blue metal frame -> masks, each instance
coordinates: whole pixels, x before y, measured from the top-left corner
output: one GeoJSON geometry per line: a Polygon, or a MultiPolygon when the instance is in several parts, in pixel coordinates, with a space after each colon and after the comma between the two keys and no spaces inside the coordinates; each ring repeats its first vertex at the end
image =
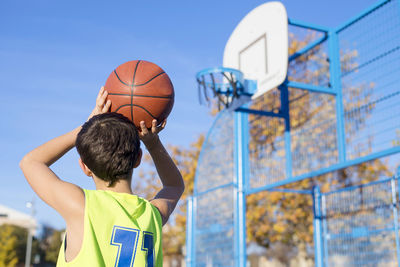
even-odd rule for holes
{"type": "Polygon", "coordinates": [[[396,178],[394,177],[393,176],[391,180],[392,196],[392,202],[393,216],[393,220],[395,233],[396,249],[398,266],[400,266],[400,247],[399,228],[399,223],[398,216],[397,201],[396,182],[396,178]]]}
{"type": "MultiPolygon", "coordinates": [[[[326,41],[328,45],[329,70],[330,74],[329,79],[330,87],[321,86],[286,80],[279,88],[281,92],[281,109],[279,113],[269,111],[250,109],[248,103],[235,109],[235,172],[235,179],[233,183],[226,184],[201,192],[197,192],[197,184],[195,180],[194,197],[190,205],[188,201],[188,216],[192,216],[191,220],[187,222],[193,227],[187,230],[187,241],[192,243],[188,250],[187,264],[195,267],[196,221],[196,202],[197,196],[228,186],[234,185],[235,193],[234,233],[235,237],[235,266],[246,267],[246,195],[268,190],[287,193],[312,194],[313,198],[315,254],[315,263],[317,267],[328,266],[328,246],[326,237],[327,233],[327,224],[324,218],[326,214],[325,197],[328,193],[321,194],[319,187],[314,187],[313,191],[277,188],[284,185],[324,174],[372,160],[394,154],[400,153],[400,146],[394,147],[358,158],[349,160],[346,156],[345,126],[341,74],[338,33],[355,23],[391,0],[381,0],[350,20],[336,28],[330,28],[289,19],[289,25],[320,31],[323,35],[290,56],[288,61],[292,61],[326,41]],[[336,115],[338,162],[331,166],[295,176],[292,173],[291,143],[289,107],[288,87],[296,88],[313,92],[327,94],[335,96],[336,102],[336,115]],[[249,173],[248,150],[249,135],[248,126],[248,114],[281,118],[285,118],[285,128],[286,178],[275,183],[256,188],[250,188],[248,179],[249,173]],[[191,207],[189,212],[189,204],[191,207]]],[[[392,192],[394,229],[396,233],[397,260],[400,267],[400,260],[399,217],[397,208],[398,204],[398,191],[400,191],[400,184],[395,185],[397,177],[392,179],[392,192]]],[[[213,72],[230,71],[236,74],[237,70],[226,68],[210,68],[199,72],[196,77],[213,72]]],[[[244,84],[247,82],[240,73],[237,79],[244,84]]],[[[335,193],[345,190],[351,190],[355,187],[349,187],[335,191],[335,193]]],[[[383,179],[369,184],[382,183],[383,179]]],[[[200,152],[199,163],[204,155],[200,152]]],[[[209,139],[210,131],[205,140],[209,139]]],[[[218,119],[216,118],[213,126],[218,119]]]]}
{"type": "Polygon", "coordinates": [[[344,162],[336,164],[331,166],[297,176],[286,179],[272,184],[257,188],[251,189],[246,192],[246,195],[256,193],[274,188],[309,178],[319,176],[331,172],[348,167],[359,164],[379,158],[388,156],[394,154],[400,153],[400,146],[385,150],[352,160],[348,160],[344,162]]]}
{"type": "Polygon", "coordinates": [[[289,56],[289,61],[295,60],[295,59],[311,50],[312,49],[327,40],[328,37],[325,33],[324,36],[319,38],[307,45],[301,49],[297,51],[293,54],[289,56]]]}
{"type": "Polygon", "coordinates": [[[223,184],[212,188],[210,188],[204,191],[197,193],[196,196],[199,196],[210,193],[211,192],[224,188],[229,187],[233,185],[234,185],[236,184],[232,182],[230,183],[223,184]]]}
{"type": "Polygon", "coordinates": [[[193,213],[193,197],[188,197],[187,200],[187,219],[186,226],[187,224],[186,231],[186,256],[185,263],[186,261],[186,266],[194,266],[193,255],[193,244],[194,246],[193,237],[193,232],[194,228],[193,221],[194,217],[195,217],[193,213]]]}
{"type": "Polygon", "coordinates": [[[345,143],[346,145],[345,136],[345,129],[343,117],[344,112],[343,109],[342,86],[341,78],[341,71],[339,45],[338,36],[335,31],[329,31],[329,36],[328,40],[329,50],[330,72],[330,83],[332,87],[336,93],[336,110],[337,130],[338,150],[339,158],[339,162],[346,162],[346,150],[345,143]]]}
{"type": "Polygon", "coordinates": [[[311,195],[312,193],[312,191],[310,190],[298,190],[294,189],[280,188],[272,188],[274,189],[270,189],[267,191],[274,192],[291,193],[302,194],[311,195]]]}
{"type": "Polygon", "coordinates": [[[337,33],[338,33],[346,28],[350,26],[361,19],[375,10],[381,6],[391,1],[392,0],[380,0],[374,4],[363,11],[338,27],[333,30],[337,33]]]}
{"type": "Polygon", "coordinates": [[[298,82],[292,81],[288,81],[286,85],[289,87],[306,90],[313,92],[320,93],[324,93],[334,95],[338,94],[337,93],[334,89],[326,87],[319,86],[315,85],[298,82]]]}
{"type": "Polygon", "coordinates": [[[270,111],[257,110],[240,107],[240,108],[235,109],[235,111],[240,112],[248,113],[250,114],[264,116],[274,117],[281,118],[286,118],[284,117],[286,116],[281,113],[277,113],[270,111]]]}
{"type": "MultiPolygon", "coordinates": [[[[194,179],[194,184],[193,195],[196,196],[200,193],[197,190],[197,179],[194,179]]],[[[216,117],[213,123],[212,124],[210,129],[213,129],[220,116],[222,116],[223,113],[221,111],[216,117]]],[[[204,156],[203,149],[201,149],[198,160],[198,162],[201,162],[204,156]]],[[[209,130],[204,140],[204,143],[202,144],[205,144],[209,138],[209,137],[211,134],[211,130],[209,130]]],[[[196,169],[195,177],[199,176],[198,175],[198,170],[196,169]]]]}
{"type": "Polygon", "coordinates": [[[195,267],[196,265],[196,226],[197,201],[197,197],[194,197],[192,205],[192,215],[193,213],[192,226],[193,230],[192,231],[192,242],[193,242],[192,246],[191,255],[192,262],[193,264],[191,266],[195,267]]]}
{"type": "MultiPolygon", "coordinates": [[[[398,266],[400,266],[400,248],[398,212],[397,207],[399,200],[397,190],[400,186],[399,181],[399,176],[395,174],[395,176],[388,178],[378,180],[365,184],[347,187],[325,193],[317,192],[313,195],[321,194],[321,206],[322,210],[321,212],[322,228],[321,237],[315,236],[314,237],[315,242],[319,242],[319,239],[322,239],[321,248],[315,248],[316,261],[318,255],[322,254],[322,266],[329,266],[328,244],[328,240],[342,239],[347,237],[351,238],[358,237],[368,237],[372,235],[375,235],[386,232],[392,232],[395,238],[396,248],[396,255],[398,266]],[[388,183],[389,181],[390,183],[391,192],[386,192],[391,194],[392,204],[393,220],[392,225],[386,225],[390,227],[368,229],[367,227],[362,227],[360,232],[353,231],[349,233],[340,233],[336,234],[328,233],[327,222],[330,219],[326,217],[326,204],[325,197],[331,195],[340,195],[346,192],[361,188],[373,187],[382,184],[388,183]],[[396,182],[398,183],[396,187],[396,182]]],[[[318,202],[315,197],[314,198],[314,208],[318,202]]],[[[353,205],[350,201],[347,205],[353,205]]],[[[313,226],[318,230],[318,226],[313,226]]],[[[315,209],[315,213],[319,212],[315,209]]]]}
{"type": "Polygon", "coordinates": [[[320,190],[318,186],[313,187],[313,203],[314,225],[314,238],[315,260],[315,266],[318,267],[323,267],[323,253],[322,232],[322,226],[321,221],[322,217],[321,206],[321,194],[320,190]]]}
{"type": "Polygon", "coordinates": [[[310,29],[322,32],[327,32],[331,29],[323,26],[310,23],[303,22],[298,20],[288,19],[288,24],[294,26],[310,29]]]}
{"type": "Polygon", "coordinates": [[[279,88],[281,92],[281,111],[284,116],[285,122],[285,131],[284,135],[285,141],[285,156],[286,162],[285,160],[286,172],[286,177],[291,177],[292,175],[292,163],[291,142],[291,136],[290,132],[291,128],[290,124],[289,103],[289,93],[287,85],[286,86],[287,82],[282,85],[279,88]]]}
{"type": "Polygon", "coordinates": [[[375,181],[367,183],[369,184],[365,184],[350,186],[338,189],[337,190],[324,193],[325,196],[332,194],[337,193],[348,191],[351,191],[358,188],[367,186],[371,186],[382,183],[390,181],[393,178],[387,178],[378,180],[375,181]]]}
{"type": "MultiPolygon", "coordinates": [[[[193,228],[191,238],[192,242],[191,251],[191,256],[190,256],[192,264],[191,266],[195,267],[196,265],[196,219],[197,201],[197,197],[203,192],[198,192],[197,180],[196,177],[198,177],[198,169],[196,169],[195,177],[194,182],[193,197],[192,212],[193,216],[192,221],[192,226],[193,228]]],[[[215,126],[220,116],[224,116],[222,112],[217,115],[217,116],[212,124],[211,129],[215,126]]],[[[198,160],[198,162],[201,162],[204,156],[203,149],[201,149],[198,160]]],[[[205,137],[203,145],[206,143],[210,136],[212,132],[210,129],[206,137],[205,137]]],[[[221,185],[224,186],[226,185],[221,185]]]]}
{"type": "Polygon", "coordinates": [[[328,230],[326,218],[326,199],[324,193],[321,197],[321,202],[322,228],[322,237],[320,238],[325,237],[323,240],[323,266],[328,266],[328,261],[329,257],[328,250],[327,234],[328,230]]]}
{"type": "Polygon", "coordinates": [[[235,247],[236,259],[235,264],[239,267],[246,266],[247,257],[246,252],[246,197],[245,193],[246,187],[246,183],[248,176],[248,145],[249,141],[248,120],[248,114],[243,112],[236,112],[234,117],[235,121],[235,163],[236,171],[235,188],[236,193],[235,196],[235,210],[236,208],[235,217],[235,247]]]}

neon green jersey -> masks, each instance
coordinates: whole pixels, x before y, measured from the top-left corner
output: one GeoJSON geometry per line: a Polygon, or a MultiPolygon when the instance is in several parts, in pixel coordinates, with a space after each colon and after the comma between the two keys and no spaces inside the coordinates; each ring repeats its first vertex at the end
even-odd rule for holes
{"type": "Polygon", "coordinates": [[[162,220],[158,209],[146,200],[137,196],[129,194],[98,190],[84,190],[85,196],[84,235],[81,249],[77,256],[71,261],[67,263],[65,260],[65,239],[61,247],[57,263],[58,267],[66,266],[93,267],[101,266],[114,267],[162,267],[162,220]]]}

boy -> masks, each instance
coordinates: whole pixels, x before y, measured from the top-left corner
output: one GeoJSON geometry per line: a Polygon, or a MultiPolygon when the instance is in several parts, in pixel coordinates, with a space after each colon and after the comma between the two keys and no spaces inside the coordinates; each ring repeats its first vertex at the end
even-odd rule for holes
{"type": "Polygon", "coordinates": [[[165,126],[165,121],[158,128],[154,119],[150,132],[141,121],[141,132],[137,131],[134,125],[124,116],[114,113],[107,113],[111,105],[110,100],[106,101],[107,92],[102,87],[96,100],[96,106],[85,124],[36,148],[25,156],[19,164],[28,182],[41,199],[60,213],[66,223],[66,237],[61,247],[57,266],[120,266],[162,266],[161,228],[167,221],[184,190],[184,184],[181,174],[158,138],[158,134],[165,126]],[[153,200],[147,201],[132,194],[131,183],[133,169],[140,164],[142,154],[139,138],[144,143],[154,162],[163,187],[153,200]],[[85,174],[93,178],[97,190],[85,190],[75,185],[61,180],[51,171],[50,166],[76,145],[79,155],[79,164],[85,174]]]}

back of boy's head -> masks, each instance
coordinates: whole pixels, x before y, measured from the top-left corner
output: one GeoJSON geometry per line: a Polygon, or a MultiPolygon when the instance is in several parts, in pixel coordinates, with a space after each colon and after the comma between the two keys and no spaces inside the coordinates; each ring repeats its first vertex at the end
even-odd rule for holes
{"type": "Polygon", "coordinates": [[[81,130],[77,136],[76,145],[77,150],[84,164],[99,178],[110,183],[108,186],[112,186],[117,181],[123,179],[129,179],[135,164],[140,156],[140,141],[137,130],[132,122],[123,115],[116,113],[105,113],[94,116],[83,125],[81,130]]]}

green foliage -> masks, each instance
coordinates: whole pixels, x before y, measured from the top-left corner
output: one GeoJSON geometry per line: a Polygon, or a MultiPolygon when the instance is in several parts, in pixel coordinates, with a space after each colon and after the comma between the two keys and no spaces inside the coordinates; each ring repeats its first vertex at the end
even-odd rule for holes
{"type": "Polygon", "coordinates": [[[41,239],[41,250],[43,251],[42,256],[47,263],[54,263],[54,265],[57,261],[60,248],[61,247],[64,230],[57,230],[49,226],[45,225],[43,227],[43,233],[41,239]]]}
{"type": "MultiPolygon", "coordinates": [[[[23,265],[25,263],[27,240],[27,229],[13,225],[4,224],[0,226],[0,267],[10,267],[23,265]]],[[[41,237],[39,239],[33,236],[32,239],[32,249],[31,256],[32,254],[31,263],[36,256],[39,255],[42,262],[56,264],[61,243],[61,238],[63,230],[59,231],[48,226],[44,226],[41,237]]]]}
{"type": "Polygon", "coordinates": [[[0,267],[14,267],[18,262],[17,251],[16,253],[17,245],[17,238],[14,233],[14,227],[10,225],[1,225],[0,228],[0,267]]]}
{"type": "MultiPolygon", "coordinates": [[[[173,214],[170,218],[166,226],[163,227],[163,252],[165,256],[178,255],[182,255],[182,249],[185,243],[186,215],[186,208],[185,201],[187,196],[193,194],[194,178],[201,147],[205,137],[201,134],[196,141],[188,148],[184,148],[176,146],[170,146],[168,149],[172,158],[180,171],[183,177],[185,184],[185,191],[180,201],[181,205],[178,205],[173,214]]],[[[146,154],[143,161],[143,166],[146,166],[146,171],[142,170],[139,174],[139,179],[135,179],[133,183],[133,192],[137,194],[142,194],[142,197],[149,199],[153,198],[156,193],[160,188],[159,180],[152,164],[152,160],[148,154],[146,154]]]]}
{"type": "MultiPolygon", "coordinates": [[[[0,226],[0,265],[5,264],[5,266],[14,266],[15,259],[17,264],[22,264],[25,262],[27,241],[27,236],[28,232],[27,229],[14,225],[5,224],[0,226]]],[[[34,237],[32,237],[32,258],[39,253],[39,241],[34,237]]]]}

